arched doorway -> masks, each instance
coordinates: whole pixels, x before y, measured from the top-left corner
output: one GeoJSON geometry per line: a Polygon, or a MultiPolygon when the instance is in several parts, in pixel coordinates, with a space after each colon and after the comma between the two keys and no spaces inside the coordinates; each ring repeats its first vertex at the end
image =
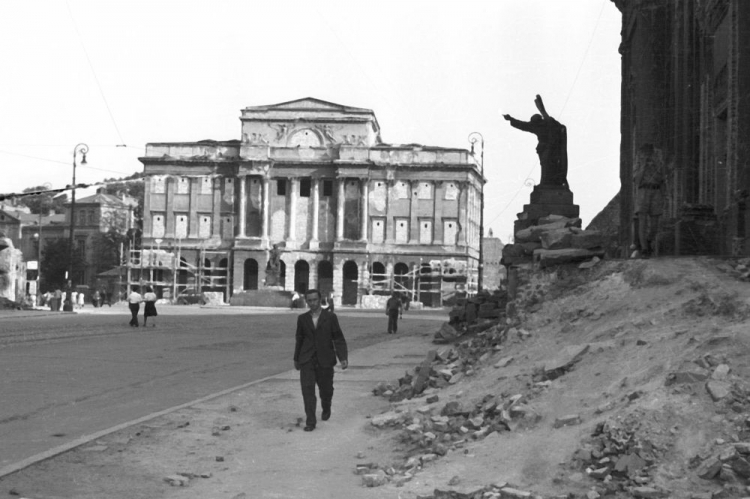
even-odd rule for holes
{"type": "Polygon", "coordinates": [[[358,265],[353,261],[350,260],[344,263],[343,272],[342,305],[356,305],[357,301],[358,275],[358,265]]]}
{"type": "Polygon", "coordinates": [[[389,294],[388,284],[385,265],[380,262],[373,262],[370,267],[370,276],[371,284],[374,294],[389,294]]]}
{"type": "Polygon", "coordinates": [[[298,260],[295,264],[294,287],[294,291],[304,294],[309,288],[309,265],[307,261],[303,260],[298,260]]]}
{"type": "Polygon", "coordinates": [[[243,290],[258,290],[258,263],[255,259],[249,258],[244,261],[244,277],[243,290]]]}
{"type": "Polygon", "coordinates": [[[325,296],[333,293],[333,267],[330,261],[325,260],[318,263],[318,288],[322,295],[325,296]]]}
{"type": "Polygon", "coordinates": [[[394,290],[404,294],[406,292],[411,299],[412,282],[409,276],[409,269],[408,265],[402,262],[399,262],[394,265],[394,290]]]}

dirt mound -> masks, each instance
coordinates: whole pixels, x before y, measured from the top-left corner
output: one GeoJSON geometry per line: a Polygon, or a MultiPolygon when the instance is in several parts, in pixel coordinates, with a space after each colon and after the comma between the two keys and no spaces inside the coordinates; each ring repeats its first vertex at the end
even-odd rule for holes
{"type": "MultiPolygon", "coordinates": [[[[414,443],[402,458],[411,465],[405,477],[382,487],[398,487],[399,497],[566,497],[569,493],[577,497],[745,497],[750,477],[750,385],[746,381],[750,372],[750,300],[745,263],[701,258],[601,262],[592,269],[564,268],[526,273],[518,298],[518,320],[507,326],[504,341],[480,352],[466,347],[482,343],[463,336],[454,346],[456,352],[472,352],[471,371],[445,388],[428,390],[420,397],[393,404],[394,426],[404,433],[404,441],[414,443]],[[458,401],[465,411],[456,418],[446,417],[446,409],[458,401]],[[509,432],[496,425],[481,430],[481,420],[496,422],[502,420],[509,432]],[[433,453],[437,442],[443,446],[439,457],[423,458],[433,453]]],[[[447,360],[455,367],[469,362],[459,357],[447,360]]]]}

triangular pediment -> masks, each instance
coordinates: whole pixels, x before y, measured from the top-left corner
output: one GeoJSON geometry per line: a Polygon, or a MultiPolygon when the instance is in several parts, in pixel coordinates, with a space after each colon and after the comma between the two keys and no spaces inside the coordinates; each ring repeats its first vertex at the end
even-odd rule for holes
{"type": "Polygon", "coordinates": [[[340,112],[366,112],[371,113],[372,111],[368,109],[357,108],[334,103],[311,97],[304,98],[270,105],[249,107],[245,110],[262,110],[266,111],[273,110],[294,110],[340,112]]]}

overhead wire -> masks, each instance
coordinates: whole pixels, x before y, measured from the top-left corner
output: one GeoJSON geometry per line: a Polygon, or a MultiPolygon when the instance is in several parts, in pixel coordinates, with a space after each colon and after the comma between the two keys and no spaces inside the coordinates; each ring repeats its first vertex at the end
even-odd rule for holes
{"type": "Polygon", "coordinates": [[[93,65],[81,36],[67,0],[65,3],[74,29],[82,48],[84,54],[96,83],[105,106],[115,129],[120,140],[120,143],[124,145],[125,142],[120,131],[103,90],[93,65]]]}

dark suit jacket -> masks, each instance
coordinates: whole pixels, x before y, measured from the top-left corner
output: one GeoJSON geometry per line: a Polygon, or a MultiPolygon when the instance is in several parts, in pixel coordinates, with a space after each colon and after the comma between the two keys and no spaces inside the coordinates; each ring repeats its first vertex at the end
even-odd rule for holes
{"type": "Polygon", "coordinates": [[[336,314],[323,309],[319,318],[317,327],[315,327],[311,312],[307,312],[298,316],[296,335],[296,344],[294,356],[294,361],[300,364],[308,363],[316,354],[320,367],[332,367],[336,365],[338,359],[342,361],[348,360],[347,345],[338,321],[336,314]]]}

